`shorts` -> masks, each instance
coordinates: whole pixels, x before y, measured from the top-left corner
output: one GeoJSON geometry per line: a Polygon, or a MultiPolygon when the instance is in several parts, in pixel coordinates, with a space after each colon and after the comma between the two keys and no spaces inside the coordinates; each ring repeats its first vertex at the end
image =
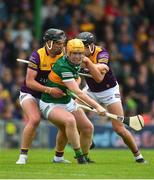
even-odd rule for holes
{"type": "Polygon", "coordinates": [[[84,92],[100,104],[101,104],[107,107],[107,106],[117,102],[121,102],[121,98],[119,89],[119,85],[118,84],[114,87],[100,92],[91,92],[89,88],[88,87],[87,85],[83,90],[84,92]]]}
{"type": "Polygon", "coordinates": [[[40,101],[39,103],[40,109],[44,117],[48,119],[49,113],[56,107],[60,107],[64,109],[69,112],[76,111],[77,109],[77,105],[76,103],[72,98],[69,103],[65,104],[59,104],[51,103],[47,103],[41,100],[40,101]]]}
{"type": "Polygon", "coordinates": [[[40,99],[36,98],[30,94],[29,93],[25,93],[20,91],[19,100],[19,102],[22,108],[22,106],[23,102],[28,99],[32,99],[38,104],[39,104],[39,100],[40,99]]]}

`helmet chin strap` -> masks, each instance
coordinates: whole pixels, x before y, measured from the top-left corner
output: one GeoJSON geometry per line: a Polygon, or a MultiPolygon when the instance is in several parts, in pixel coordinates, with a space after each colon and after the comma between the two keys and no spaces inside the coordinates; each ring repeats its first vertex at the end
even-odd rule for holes
{"type": "Polygon", "coordinates": [[[52,48],[53,42],[52,40],[49,48],[47,41],[46,44],[47,47],[50,51],[52,48]]]}
{"type": "Polygon", "coordinates": [[[94,45],[93,45],[92,49],[90,45],[88,45],[89,50],[91,54],[94,52],[94,45]]]}

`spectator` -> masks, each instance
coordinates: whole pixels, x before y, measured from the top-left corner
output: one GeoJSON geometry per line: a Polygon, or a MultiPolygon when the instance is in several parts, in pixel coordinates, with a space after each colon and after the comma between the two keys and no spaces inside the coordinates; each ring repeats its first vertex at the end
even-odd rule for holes
{"type": "MultiPolygon", "coordinates": [[[[101,45],[105,46],[110,52],[111,57],[111,65],[125,94],[123,99],[127,106],[134,103],[136,108],[133,112],[140,113],[146,113],[152,108],[148,106],[154,101],[154,86],[152,82],[154,81],[154,27],[153,2],[152,0],[134,1],[108,0],[94,1],[90,0],[82,1],[70,1],[66,0],[62,1],[46,0],[42,1],[41,18],[41,22],[43,31],[51,27],[60,28],[66,31],[69,39],[74,38],[81,30],[92,31],[96,36],[97,42],[101,45]],[[145,73],[142,67],[143,65],[147,71],[144,78],[141,74],[145,73]],[[141,86],[145,86],[149,89],[146,90],[141,86]],[[145,108],[141,108],[145,102],[145,108]],[[141,87],[140,89],[136,87],[141,87]]],[[[15,93],[15,88],[18,88],[23,78],[26,67],[24,64],[17,64],[16,58],[27,59],[32,51],[39,48],[42,44],[34,38],[34,24],[36,19],[34,17],[34,2],[29,0],[14,1],[6,0],[0,0],[0,69],[0,80],[4,90],[7,90],[9,95],[13,96],[11,100],[15,108],[20,113],[13,113],[13,117],[21,117],[22,114],[17,107],[17,93],[15,93]],[[23,73],[19,72],[20,67],[23,73]],[[7,71],[3,73],[5,69],[7,71]]],[[[1,101],[0,106],[3,104],[1,101]]]]}
{"type": "Polygon", "coordinates": [[[122,34],[121,33],[121,38],[119,44],[119,51],[121,54],[124,61],[131,62],[134,60],[134,53],[135,51],[134,46],[128,34],[126,33],[122,34]]]}

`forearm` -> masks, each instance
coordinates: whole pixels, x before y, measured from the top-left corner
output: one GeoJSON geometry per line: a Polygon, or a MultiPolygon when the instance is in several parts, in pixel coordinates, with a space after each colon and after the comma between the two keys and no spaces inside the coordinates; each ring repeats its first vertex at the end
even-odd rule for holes
{"type": "Polygon", "coordinates": [[[76,81],[79,86],[81,83],[81,78],[79,76],[78,79],[76,81]]]}
{"type": "Polygon", "coordinates": [[[100,106],[100,105],[86,94],[81,91],[75,91],[77,92],[74,91],[75,94],[81,99],[89,105],[96,109],[100,106]]]}
{"type": "Polygon", "coordinates": [[[65,82],[66,87],[71,91],[75,93],[75,97],[77,98],[77,95],[79,99],[81,99],[80,101],[88,105],[89,105],[95,109],[96,109],[98,113],[104,115],[105,111],[105,109],[99,104],[91,98],[80,89],[76,81],[74,80],[75,81],[65,82]]]}
{"type": "Polygon", "coordinates": [[[105,64],[99,64],[101,63],[95,64],[94,64],[89,60],[86,58],[85,61],[86,67],[89,71],[92,76],[93,79],[98,83],[102,82],[104,78],[106,73],[109,71],[109,67],[105,64]]]}
{"type": "Polygon", "coordinates": [[[90,61],[86,64],[87,69],[88,69],[90,74],[91,74],[93,78],[96,82],[100,81],[100,79],[102,75],[98,67],[90,61]]]}
{"type": "Polygon", "coordinates": [[[50,88],[43,85],[41,85],[41,84],[34,80],[26,80],[26,84],[28,88],[29,87],[31,89],[36,91],[49,93],[50,89],[50,88]]]}
{"type": "Polygon", "coordinates": [[[95,81],[99,83],[100,82],[102,82],[106,74],[109,70],[109,68],[106,64],[102,64],[98,63],[99,64],[94,64],[96,69],[100,72],[96,74],[98,75],[96,76],[93,75],[93,77],[95,80],[95,81]]]}

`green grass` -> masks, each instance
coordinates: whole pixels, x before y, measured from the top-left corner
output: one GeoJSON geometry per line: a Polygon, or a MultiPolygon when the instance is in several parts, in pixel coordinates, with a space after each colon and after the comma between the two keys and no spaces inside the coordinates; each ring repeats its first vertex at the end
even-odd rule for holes
{"type": "Polygon", "coordinates": [[[73,157],[73,153],[71,149],[67,149],[65,154],[65,158],[72,161],[72,164],[54,164],[50,162],[51,158],[54,154],[54,150],[51,151],[46,149],[40,149],[38,150],[34,149],[30,150],[28,163],[25,165],[15,165],[15,161],[17,160],[18,156],[18,150],[0,150],[0,179],[4,178],[7,179],[109,179],[113,178],[120,179],[139,179],[154,178],[154,151],[150,150],[142,150],[144,157],[148,160],[149,164],[139,164],[135,163],[133,157],[130,152],[131,151],[125,150],[95,150],[91,151],[91,158],[96,161],[96,164],[78,165],[73,157]]]}

